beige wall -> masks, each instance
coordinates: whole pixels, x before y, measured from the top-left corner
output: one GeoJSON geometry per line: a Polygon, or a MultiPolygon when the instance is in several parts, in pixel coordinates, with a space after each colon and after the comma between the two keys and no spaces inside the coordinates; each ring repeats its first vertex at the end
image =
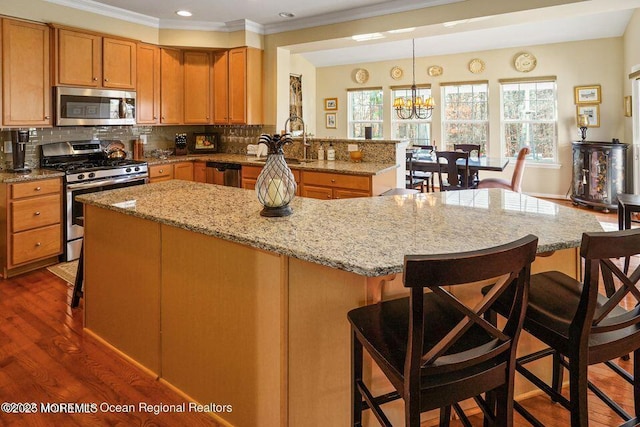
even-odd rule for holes
{"type": "MultiPolygon", "coordinates": [[[[628,25],[624,35],[624,63],[622,79],[623,83],[623,96],[627,96],[632,95],[632,80],[628,79],[628,75],[631,74],[633,67],[640,68],[640,9],[636,9],[628,25]]],[[[633,143],[633,121],[638,122],[638,114],[640,114],[640,100],[636,95],[633,100],[634,101],[633,117],[624,119],[624,141],[627,143],[633,143]]],[[[636,143],[640,143],[640,135],[635,135],[636,143]]]]}
{"type": "MultiPolygon", "coordinates": [[[[571,141],[577,139],[579,131],[576,126],[576,107],[574,103],[574,85],[602,85],[601,127],[588,129],[588,140],[609,141],[613,138],[624,139],[624,126],[622,114],[622,87],[620,80],[623,73],[622,67],[623,45],[621,37],[596,40],[495,50],[443,56],[416,58],[416,83],[431,83],[433,95],[437,106],[432,117],[433,137],[439,144],[442,140],[441,110],[440,82],[489,80],[489,96],[490,136],[489,153],[493,156],[500,156],[502,152],[500,132],[500,86],[497,79],[542,76],[557,76],[558,104],[558,151],[559,165],[540,167],[529,165],[526,172],[523,190],[533,194],[559,196],[564,196],[570,188],[572,167],[571,150],[571,141]],[[512,67],[513,57],[524,49],[537,57],[537,67],[530,73],[519,73],[512,67]],[[473,75],[468,69],[468,62],[474,58],[481,58],[486,64],[485,72],[473,75]],[[429,78],[426,71],[430,65],[441,65],[444,70],[443,76],[435,78],[429,78]]],[[[317,114],[316,123],[318,136],[347,137],[347,89],[358,87],[383,87],[385,111],[384,125],[384,138],[391,138],[391,85],[411,84],[411,59],[319,68],[317,72],[317,111],[323,111],[323,97],[338,97],[338,128],[334,130],[324,129],[324,114],[317,114]],[[359,85],[352,80],[353,69],[363,67],[369,71],[370,79],[365,85],[359,85]],[[404,70],[404,77],[397,81],[390,78],[390,69],[397,65],[404,70]]],[[[510,166],[501,176],[508,177],[512,171],[510,166]]]]}

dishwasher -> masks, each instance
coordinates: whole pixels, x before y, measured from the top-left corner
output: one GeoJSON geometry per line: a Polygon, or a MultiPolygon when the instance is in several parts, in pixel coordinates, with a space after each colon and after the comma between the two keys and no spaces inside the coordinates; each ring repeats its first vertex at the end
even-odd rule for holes
{"type": "Polygon", "coordinates": [[[236,163],[218,162],[208,161],[210,162],[206,162],[206,168],[207,182],[220,185],[236,187],[241,187],[241,165],[236,163]]]}

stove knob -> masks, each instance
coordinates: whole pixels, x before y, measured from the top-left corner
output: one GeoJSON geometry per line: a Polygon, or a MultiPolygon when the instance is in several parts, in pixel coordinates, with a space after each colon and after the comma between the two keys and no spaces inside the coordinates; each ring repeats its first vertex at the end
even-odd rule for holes
{"type": "Polygon", "coordinates": [[[136,172],[140,170],[140,169],[137,165],[134,169],[135,172],[136,170],[136,172]]]}
{"type": "Polygon", "coordinates": [[[84,177],[84,174],[79,174],[77,177],[78,180],[80,180],[84,179],[85,175],[84,177]]]}
{"type": "Polygon", "coordinates": [[[90,172],[92,173],[89,173],[88,177],[90,178],[94,178],[95,177],[95,173],[94,172],[90,172]]]}
{"type": "Polygon", "coordinates": [[[128,173],[129,173],[133,170],[130,168],[126,168],[125,172],[126,171],[128,173]]]}

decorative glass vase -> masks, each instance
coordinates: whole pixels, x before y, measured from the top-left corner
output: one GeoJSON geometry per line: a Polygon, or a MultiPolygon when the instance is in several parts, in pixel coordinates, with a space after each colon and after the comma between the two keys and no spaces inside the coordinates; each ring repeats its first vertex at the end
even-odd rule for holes
{"type": "Polygon", "coordinates": [[[265,143],[268,147],[268,153],[266,163],[257,179],[255,189],[258,199],[264,207],[260,213],[260,215],[268,217],[278,217],[291,215],[292,211],[289,204],[295,196],[297,185],[293,175],[285,160],[284,154],[282,148],[284,144],[293,142],[289,134],[271,136],[263,133],[260,137],[260,143],[265,143]]]}

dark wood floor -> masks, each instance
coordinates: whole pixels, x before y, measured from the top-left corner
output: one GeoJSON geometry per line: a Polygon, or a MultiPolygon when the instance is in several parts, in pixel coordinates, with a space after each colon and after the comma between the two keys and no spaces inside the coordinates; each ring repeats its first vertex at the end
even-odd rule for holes
{"type": "MultiPolygon", "coordinates": [[[[103,412],[82,414],[41,414],[40,403],[106,403],[112,405],[128,405],[143,402],[150,404],[175,404],[185,402],[178,394],[85,335],[82,330],[82,306],[73,310],[69,309],[70,291],[67,283],[44,269],[0,282],[0,402],[35,402],[38,406],[38,414],[12,414],[0,412],[0,426],[208,426],[218,426],[208,415],[193,413],[162,413],[158,415],[136,411],[132,413],[103,412]]],[[[552,405],[544,396],[526,400],[525,405],[549,427],[568,426],[568,414],[557,405],[552,405]]],[[[627,408],[631,408],[632,396],[630,387],[599,368],[592,368],[591,374],[605,390],[614,391],[627,408]]],[[[619,424],[618,420],[596,400],[590,401],[591,426],[610,426],[619,424]]],[[[616,223],[616,214],[596,214],[599,220],[616,223]]],[[[519,416],[515,425],[527,425],[519,416]]],[[[481,425],[480,421],[474,420],[475,425],[481,425]]]]}

